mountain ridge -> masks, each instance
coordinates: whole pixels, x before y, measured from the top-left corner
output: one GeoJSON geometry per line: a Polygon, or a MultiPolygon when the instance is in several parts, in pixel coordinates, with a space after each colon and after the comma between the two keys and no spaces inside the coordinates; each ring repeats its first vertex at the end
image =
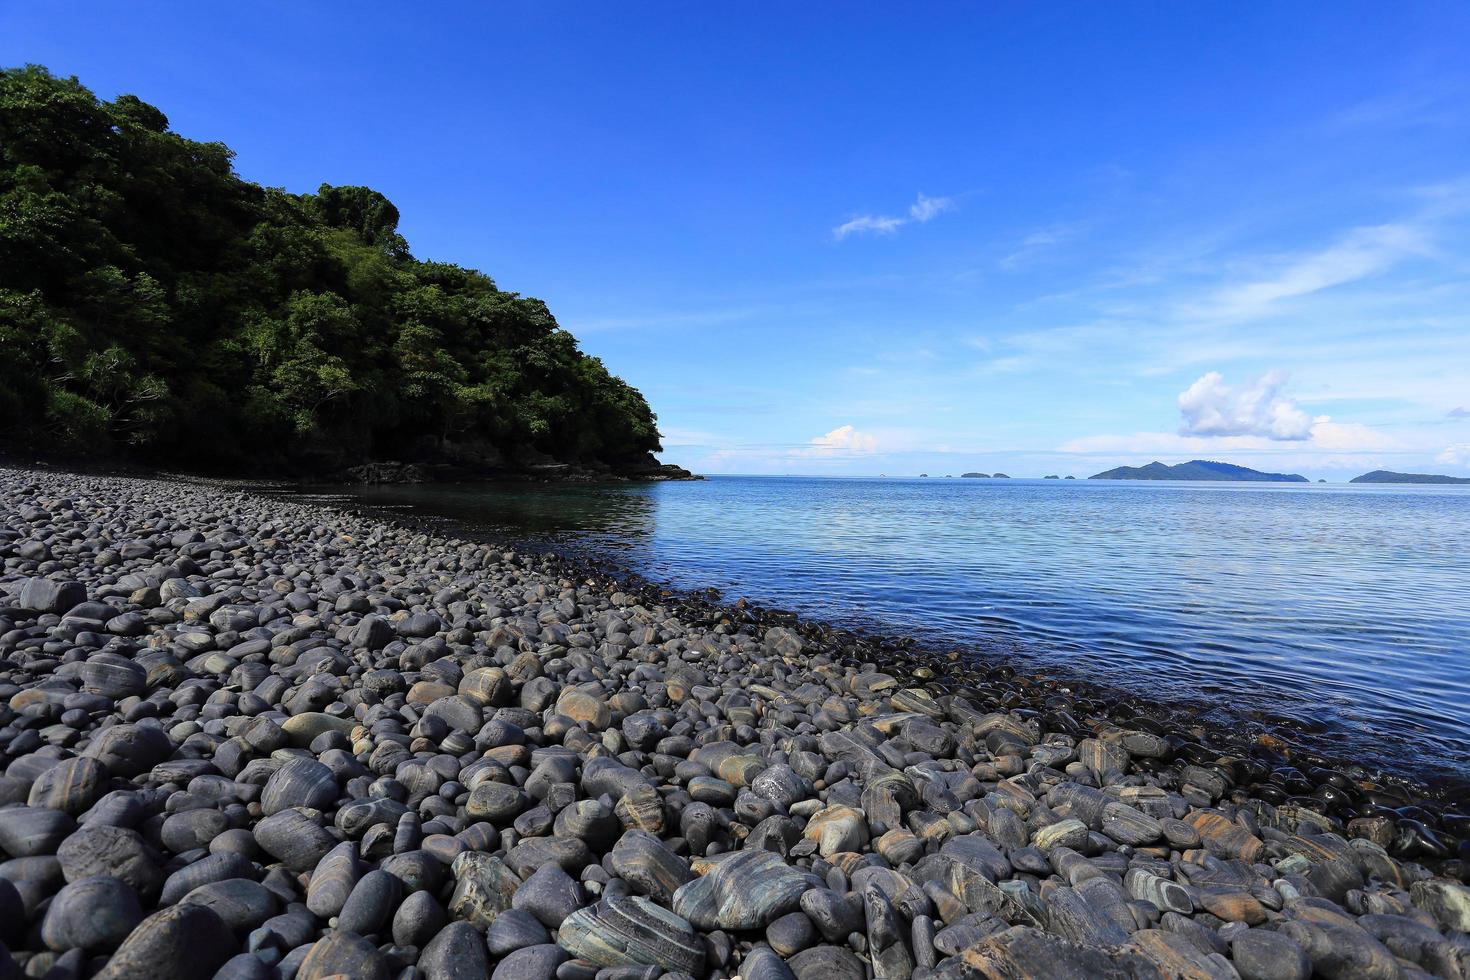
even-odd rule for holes
{"type": "Polygon", "coordinates": [[[1347,481],[1356,484],[1416,484],[1459,485],[1470,484],[1470,478],[1455,477],[1446,475],[1403,473],[1385,470],[1375,470],[1347,481]]]}
{"type": "Polygon", "coordinates": [[[1093,475],[1089,479],[1123,480],[1128,479],[1139,480],[1229,482],[1309,482],[1306,477],[1296,474],[1269,473],[1229,463],[1197,459],[1170,466],[1157,461],[1138,467],[1121,466],[1093,475]]]}

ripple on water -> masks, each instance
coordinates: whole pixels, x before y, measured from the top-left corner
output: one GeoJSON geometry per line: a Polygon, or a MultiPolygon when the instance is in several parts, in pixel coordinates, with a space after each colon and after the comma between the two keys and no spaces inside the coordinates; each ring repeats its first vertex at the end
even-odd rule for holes
{"type": "Polygon", "coordinates": [[[1464,770],[1470,754],[1470,487],[1156,484],[1074,481],[934,481],[717,477],[701,483],[591,486],[499,485],[320,488],[360,504],[442,517],[489,534],[533,539],[606,557],[640,574],[685,588],[707,587],[848,625],[906,634],[928,643],[1020,659],[1031,666],[1168,699],[1212,700],[1238,717],[1282,718],[1335,751],[1393,769],[1464,770]]]}

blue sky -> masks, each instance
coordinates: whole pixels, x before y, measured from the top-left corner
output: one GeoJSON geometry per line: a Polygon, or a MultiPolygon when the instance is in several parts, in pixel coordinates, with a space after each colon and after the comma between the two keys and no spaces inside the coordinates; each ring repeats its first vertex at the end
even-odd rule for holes
{"type": "Polygon", "coordinates": [[[325,182],[372,185],[394,199],[415,254],[485,269],[502,287],[543,298],[584,347],[646,393],[660,418],[668,458],[704,472],[900,474],[1003,470],[1013,475],[1088,474],[1118,464],[1206,457],[1336,479],[1378,467],[1470,475],[1470,18],[1463,2],[1294,4],[1021,3],[897,5],[491,4],[194,4],[0,3],[0,64],[38,62],[81,79],[106,99],[131,92],[161,107],[181,134],[229,143],[245,178],[301,192],[325,182]]]}

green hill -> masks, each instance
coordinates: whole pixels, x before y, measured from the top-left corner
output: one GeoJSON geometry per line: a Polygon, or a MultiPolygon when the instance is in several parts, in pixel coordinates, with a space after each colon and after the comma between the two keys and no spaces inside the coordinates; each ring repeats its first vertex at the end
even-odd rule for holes
{"type": "Polygon", "coordinates": [[[1465,478],[1441,475],[1400,473],[1386,470],[1376,470],[1351,479],[1349,483],[1383,484],[1470,484],[1470,478],[1465,478]]]}
{"type": "Polygon", "coordinates": [[[582,352],[541,301],[502,290],[483,272],[415,258],[397,228],[399,212],[384,195],[365,187],[322,185],[316,194],[295,194],[245,181],[233,170],[231,149],[174,134],[163,112],[129,94],[104,102],[78,82],[33,66],[0,71],[0,351],[0,438],[13,448],[238,471],[279,468],[313,472],[387,459],[487,470],[569,463],[594,470],[653,471],[659,439],[654,415],[642,395],[582,352]]]}
{"type": "Polygon", "coordinates": [[[1309,482],[1305,477],[1295,474],[1284,474],[1264,472],[1232,464],[1202,460],[1193,460],[1169,466],[1156,461],[1140,467],[1119,467],[1094,475],[1088,479],[1125,480],[1272,482],[1309,482]]]}

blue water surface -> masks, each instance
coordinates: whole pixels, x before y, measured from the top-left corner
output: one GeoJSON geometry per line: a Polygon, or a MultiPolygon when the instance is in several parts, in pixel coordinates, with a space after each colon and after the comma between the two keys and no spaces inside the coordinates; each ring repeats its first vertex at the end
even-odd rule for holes
{"type": "Polygon", "coordinates": [[[688,589],[707,587],[839,624],[914,636],[928,646],[1011,662],[1055,677],[1092,680],[1159,698],[1205,704],[1216,722],[1260,729],[1280,721],[1311,746],[1399,772],[1453,774],[1470,770],[1470,487],[1007,480],[714,477],[704,482],[596,485],[459,484],[311,489],[314,494],[449,520],[492,539],[528,539],[609,558],[644,576],[688,589]]]}

